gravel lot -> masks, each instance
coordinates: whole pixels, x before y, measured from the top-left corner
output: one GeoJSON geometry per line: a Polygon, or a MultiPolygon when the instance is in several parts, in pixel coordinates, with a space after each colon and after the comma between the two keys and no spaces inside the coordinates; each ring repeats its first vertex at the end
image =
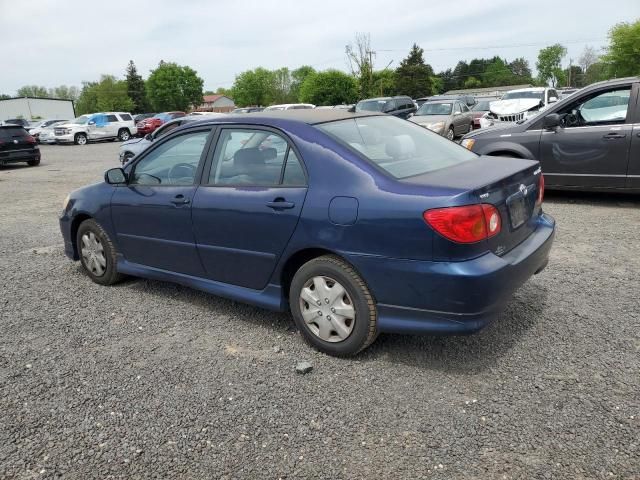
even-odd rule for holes
{"type": "Polygon", "coordinates": [[[271,313],[166,283],[133,279],[113,287],[98,287],[63,255],[57,217],[66,193],[84,184],[100,180],[105,169],[117,165],[117,142],[85,146],[42,146],[43,161],[40,167],[0,167],[0,412],[0,478],[234,478],[391,478],[557,479],[640,478],[640,197],[549,193],[544,208],[558,220],[559,230],[549,267],[519,290],[502,318],[478,335],[467,337],[410,337],[385,335],[356,359],[340,360],[318,354],[304,345],[288,315],[271,313]],[[295,374],[296,362],[308,359],[315,368],[307,375],[295,374]]]}

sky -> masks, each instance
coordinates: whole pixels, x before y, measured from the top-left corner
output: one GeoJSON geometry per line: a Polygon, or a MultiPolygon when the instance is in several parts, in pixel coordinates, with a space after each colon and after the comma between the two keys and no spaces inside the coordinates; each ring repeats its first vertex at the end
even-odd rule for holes
{"type": "Polygon", "coordinates": [[[460,60],[499,55],[509,61],[520,56],[527,58],[533,70],[539,49],[558,42],[568,48],[565,64],[572,58],[575,65],[585,46],[590,45],[599,50],[607,44],[607,32],[615,23],[640,19],[640,0],[619,0],[612,2],[597,0],[532,1],[496,0],[441,2],[422,0],[214,0],[109,0],[105,1],[49,0],[30,0],[23,4],[14,0],[0,0],[0,56],[3,60],[0,72],[0,93],[14,95],[19,86],[35,84],[50,88],[59,85],[81,85],[82,81],[95,81],[104,73],[123,78],[127,62],[132,58],[144,78],[162,60],[192,66],[203,79],[206,90],[232,86],[235,76],[243,71],[260,66],[270,69],[310,65],[319,70],[334,68],[349,71],[344,46],[353,41],[356,31],[370,34],[376,69],[397,67],[414,42],[424,49],[425,60],[438,72],[454,66],[460,60]]]}

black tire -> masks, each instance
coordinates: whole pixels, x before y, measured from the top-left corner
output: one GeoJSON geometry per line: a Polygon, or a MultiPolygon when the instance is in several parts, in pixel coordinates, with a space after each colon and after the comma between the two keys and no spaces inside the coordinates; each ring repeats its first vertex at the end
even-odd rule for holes
{"type": "Polygon", "coordinates": [[[30,160],[26,163],[30,166],[35,167],[33,166],[38,166],[40,163],[40,159],[33,159],[35,160],[30,160]]]}
{"type": "Polygon", "coordinates": [[[455,133],[453,128],[451,125],[448,130],[446,136],[446,138],[452,141],[455,139],[455,133]]]}
{"type": "Polygon", "coordinates": [[[121,160],[122,165],[125,165],[129,160],[135,156],[135,154],[131,152],[125,152],[121,160]]]}
{"type": "Polygon", "coordinates": [[[342,357],[355,355],[370,345],[377,338],[377,310],[373,297],[364,281],[352,266],[337,256],[327,255],[309,261],[296,272],[291,283],[289,294],[290,307],[294,320],[304,339],[308,344],[320,351],[333,356],[342,357]],[[302,313],[300,296],[305,283],[318,276],[325,277],[333,280],[341,284],[350,298],[355,312],[351,333],[344,340],[333,342],[323,340],[312,331],[304,320],[302,313]]]}
{"type": "Polygon", "coordinates": [[[116,249],[108,235],[100,225],[94,219],[88,219],[81,223],[78,229],[76,237],[76,243],[82,266],[86,274],[96,283],[103,285],[112,285],[122,280],[123,275],[117,272],[116,266],[117,262],[116,249]],[[83,254],[83,237],[86,233],[89,237],[92,233],[101,245],[106,263],[103,273],[99,275],[94,272],[83,254]]]}
{"type": "Polygon", "coordinates": [[[123,142],[129,140],[131,137],[131,135],[128,129],[124,128],[123,128],[119,130],[118,135],[118,139],[123,142]]]}
{"type": "Polygon", "coordinates": [[[77,145],[85,145],[88,143],[88,139],[85,133],[79,133],[75,135],[74,139],[74,143],[77,145]]]}

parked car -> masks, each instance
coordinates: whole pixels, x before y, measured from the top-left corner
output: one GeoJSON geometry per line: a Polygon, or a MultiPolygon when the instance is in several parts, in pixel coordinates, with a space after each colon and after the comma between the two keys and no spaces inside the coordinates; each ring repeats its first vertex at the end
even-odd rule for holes
{"type": "Polygon", "coordinates": [[[1,125],[17,125],[27,129],[30,127],[30,123],[28,120],[20,118],[9,118],[11,119],[4,120],[1,125]]]}
{"type": "Polygon", "coordinates": [[[148,134],[143,137],[133,138],[121,144],[119,154],[119,160],[123,165],[141,152],[153,143],[155,140],[180,126],[201,119],[196,116],[188,116],[188,115],[167,122],[149,134],[148,134]]]}
{"type": "Polygon", "coordinates": [[[423,97],[419,98],[414,100],[414,101],[418,106],[418,108],[427,101],[428,101],[430,97],[423,97]]]}
{"type": "Polygon", "coordinates": [[[56,139],[55,132],[54,130],[56,126],[62,125],[68,123],[68,120],[59,120],[41,129],[37,139],[38,143],[45,144],[56,144],[56,139]]]}
{"type": "Polygon", "coordinates": [[[242,108],[237,108],[231,111],[232,114],[239,114],[250,113],[259,112],[264,110],[264,107],[244,107],[242,108]]]}
{"type": "Polygon", "coordinates": [[[474,132],[465,136],[461,143],[467,148],[482,155],[496,155],[539,160],[545,173],[547,187],[557,189],[597,190],[624,190],[640,192],[640,106],[638,99],[640,79],[636,77],[615,80],[593,84],[556,103],[537,116],[511,124],[474,132]]]}
{"type": "Polygon", "coordinates": [[[140,122],[148,118],[150,118],[157,114],[155,113],[146,113],[142,114],[139,114],[134,116],[133,118],[136,125],[140,122]]]}
{"type": "Polygon", "coordinates": [[[91,141],[116,140],[126,141],[138,132],[132,117],[129,113],[119,112],[102,112],[93,114],[83,115],[75,119],[71,122],[60,125],[56,125],[54,132],[57,143],[74,143],[77,145],[85,145],[91,141]]]}
{"type": "Polygon", "coordinates": [[[471,107],[473,123],[473,129],[477,129],[481,128],[481,124],[480,120],[483,116],[489,112],[490,102],[498,100],[498,98],[494,97],[481,97],[476,99],[477,103],[471,107]]]}
{"type": "Polygon", "coordinates": [[[531,276],[546,267],[554,235],[554,220],[542,211],[542,177],[538,162],[479,156],[410,122],[371,112],[356,114],[342,110],[301,110],[295,112],[218,117],[188,124],[163,136],[124,167],[107,170],[104,182],[73,191],[64,202],[60,224],[67,256],[80,261],[86,274],[98,284],[111,285],[125,274],[174,282],[277,311],[289,310],[306,341],[323,352],[338,356],[353,355],[373,342],[380,332],[457,334],[474,332],[488,324],[509,300],[511,293],[531,276]]]}
{"type": "Polygon", "coordinates": [[[296,103],[298,104],[286,104],[272,105],[267,107],[262,110],[265,111],[272,111],[285,110],[308,109],[314,109],[316,105],[310,104],[296,103]]]}
{"type": "Polygon", "coordinates": [[[380,112],[406,119],[417,110],[415,105],[410,97],[406,96],[397,96],[395,97],[381,97],[361,100],[354,107],[355,112],[380,112]]]}
{"type": "Polygon", "coordinates": [[[511,123],[535,116],[540,112],[548,108],[549,105],[558,101],[559,95],[555,89],[546,87],[533,87],[509,91],[502,96],[500,100],[490,102],[489,111],[481,119],[481,126],[486,127],[504,122],[511,123]]]}
{"type": "Polygon", "coordinates": [[[428,97],[427,101],[452,100],[457,100],[461,101],[466,104],[470,108],[476,104],[477,102],[476,98],[472,95],[460,94],[453,94],[451,95],[437,95],[430,97],[428,97]]]}
{"type": "Polygon", "coordinates": [[[155,131],[159,127],[165,123],[171,120],[185,116],[186,114],[185,112],[177,111],[167,112],[159,113],[138,123],[137,124],[137,131],[140,136],[144,136],[155,131]]]}
{"type": "Polygon", "coordinates": [[[35,166],[39,165],[41,158],[41,154],[35,138],[28,133],[21,125],[4,125],[0,127],[0,165],[4,165],[14,163],[26,162],[29,166],[35,166]]]}
{"type": "Polygon", "coordinates": [[[421,106],[414,115],[409,120],[420,125],[451,140],[458,136],[465,134],[472,130],[473,124],[472,114],[466,104],[458,100],[442,100],[438,101],[428,101],[421,106]]]}
{"type": "Polygon", "coordinates": [[[54,124],[59,123],[68,122],[68,120],[56,119],[50,119],[48,120],[44,120],[39,122],[31,127],[28,131],[30,135],[32,135],[39,143],[39,136],[42,130],[54,124]]]}
{"type": "Polygon", "coordinates": [[[339,104],[341,105],[336,105],[332,108],[337,109],[349,110],[354,108],[354,104],[339,104]]]}

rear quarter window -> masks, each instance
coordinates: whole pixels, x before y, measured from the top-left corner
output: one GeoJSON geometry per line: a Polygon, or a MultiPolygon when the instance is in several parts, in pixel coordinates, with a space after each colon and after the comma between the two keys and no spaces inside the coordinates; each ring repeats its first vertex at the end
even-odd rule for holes
{"type": "Polygon", "coordinates": [[[131,115],[127,114],[121,114],[120,116],[123,122],[124,121],[131,121],[132,119],[131,115]]]}
{"type": "Polygon", "coordinates": [[[337,121],[316,125],[316,127],[365,158],[387,174],[398,179],[415,176],[477,159],[477,155],[445,138],[411,122],[391,116],[371,116],[337,121]]]}

